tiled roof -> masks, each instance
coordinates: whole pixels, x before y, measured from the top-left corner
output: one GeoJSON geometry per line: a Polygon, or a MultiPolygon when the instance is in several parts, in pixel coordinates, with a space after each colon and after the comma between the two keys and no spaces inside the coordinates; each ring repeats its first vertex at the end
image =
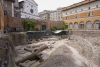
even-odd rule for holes
{"type": "Polygon", "coordinates": [[[82,1],[78,3],[76,3],[72,5],[62,8],[63,11],[65,11],[65,10],[73,8],[79,6],[89,3],[94,1],[98,1],[96,0],[88,0],[86,1],[82,1]]]}

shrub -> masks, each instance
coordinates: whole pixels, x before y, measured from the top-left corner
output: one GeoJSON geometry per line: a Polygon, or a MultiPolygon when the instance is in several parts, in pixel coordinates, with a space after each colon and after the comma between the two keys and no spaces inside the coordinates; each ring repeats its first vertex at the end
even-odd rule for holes
{"type": "Polygon", "coordinates": [[[22,22],[24,30],[26,31],[27,30],[34,30],[34,28],[37,23],[36,21],[32,20],[28,20],[24,19],[22,22]]]}

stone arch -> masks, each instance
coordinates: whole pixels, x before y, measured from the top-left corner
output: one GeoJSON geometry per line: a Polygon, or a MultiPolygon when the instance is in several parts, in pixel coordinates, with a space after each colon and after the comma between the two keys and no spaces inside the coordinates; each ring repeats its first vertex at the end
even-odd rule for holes
{"type": "Polygon", "coordinates": [[[69,28],[72,29],[73,27],[72,21],[70,24],[69,22],[69,28]]]}
{"type": "Polygon", "coordinates": [[[94,29],[100,29],[100,21],[99,20],[95,20],[97,21],[94,21],[94,29]]]}
{"type": "Polygon", "coordinates": [[[74,25],[74,29],[78,29],[78,22],[75,22],[74,25]]]}
{"type": "Polygon", "coordinates": [[[82,22],[84,21],[80,22],[80,29],[84,29],[84,22],[82,22]]]}
{"type": "Polygon", "coordinates": [[[91,21],[87,21],[86,24],[86,29],[91,29],[92,28],[92,24],[91,21]]]}

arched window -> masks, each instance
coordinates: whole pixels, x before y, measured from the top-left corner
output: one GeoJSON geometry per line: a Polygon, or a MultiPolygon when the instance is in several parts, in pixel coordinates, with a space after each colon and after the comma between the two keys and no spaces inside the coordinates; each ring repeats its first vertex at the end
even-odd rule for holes
{"type": "Polygon", "coordinates": [[[69,25],[70,30],[71,29],[73,28],[73,24],[71,22],[69,25]]]}
{"type": "Polygon", "coordinates": [[[86,29],[90,29],[92,26],[92,24],[89,20],[86,24],[86,29]]]}
{"type": "Polygon", "coordinates": [[[100,21],[95,21],[94,24],[94,29],[100,29],[100,21]]]}
{"type": "Polygon", "coordinates": [[[80,22],[80,29],[84,29],[84,22],[80,22]]]}
{"type": "Polygon", "coordinates": [[[78,23],[76,21],[74,24],[74,29],[78,29],[78,23]]]}

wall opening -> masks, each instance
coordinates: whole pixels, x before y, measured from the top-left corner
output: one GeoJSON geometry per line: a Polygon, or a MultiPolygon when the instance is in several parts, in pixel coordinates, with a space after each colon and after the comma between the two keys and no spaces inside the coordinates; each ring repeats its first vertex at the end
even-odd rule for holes
{"type": "Polygon", "coordinates": [[[42,24],[42,29],[43,31],[46,30],[46,24],[42,24]]]}
{"type": "Polygon", "coordinates": [[[73,24],[71,22],[69,25],[70,30],[71,29],[73,28],[73,24]]]}
{"type": "Polygon", "coordinates": [[[84,29],[84,22],[80,22],[80,29],[84,29]]]}
{"type": "Polygon", "coordinates": [[[74,29],[78,29],[78,23],[76,21],[74,24],[74,29]]]}
{"type": "Polygon", "coordinates": [[[91,29],[92,25],[92,24],[89,20],[86,24],[86,29],[91,29]]]}
{"type": "Polygon", "coordinates": [[[94,24],[94,29],[100,29],[100,21],[95,21],[94,24]]]}

